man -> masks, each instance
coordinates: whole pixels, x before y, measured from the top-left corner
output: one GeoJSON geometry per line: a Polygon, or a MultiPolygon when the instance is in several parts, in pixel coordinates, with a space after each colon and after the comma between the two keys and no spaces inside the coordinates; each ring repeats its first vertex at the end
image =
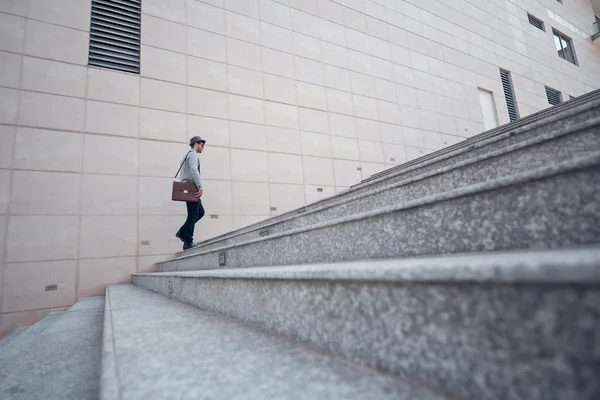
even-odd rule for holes
{"type": "Polygon", "coordinates": [[[191,138],[189,144],[191,148],[182,161],[181,165],[180,180],[183,182],[195,183],[199,191],[195,193],[195,197],[198,198],[198,202],[186,202],[187,210],[187,218],[185,222],[175,235],[180,239],[183,243],[183,250],[187,250],[196,247],[193,240],[195,224],[204,216],[205,212],[200,198],[203,193],[203,188],[200,177],[200,166],[197,153],[202,153],[205,146],[206,141],[198,136],[191,138]]]}

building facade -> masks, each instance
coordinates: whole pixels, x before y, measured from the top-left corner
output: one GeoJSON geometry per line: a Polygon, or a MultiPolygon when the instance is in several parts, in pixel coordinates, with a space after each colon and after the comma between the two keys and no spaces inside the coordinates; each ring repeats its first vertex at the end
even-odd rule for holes
{"type": "Polygon", "coordinates": [[[600,88],[600,40],[593,42],[595,16],[589,0],[41,0],[0,0],[0,336],[42,317],[51,310],[70,306],[78,297],[103,294],[105,284],[129,281],[131,272],[152,270],[154,263],[170,257],[182,244],[173,236],[185,217],[185,205],[170,201],[171,182],[190,136],[199,135],[208,141],[201,159],[206,217],[198,224],[196,240],[206,239],[333,195],[377,172],[434,151],[494,127],[600,88]]]}

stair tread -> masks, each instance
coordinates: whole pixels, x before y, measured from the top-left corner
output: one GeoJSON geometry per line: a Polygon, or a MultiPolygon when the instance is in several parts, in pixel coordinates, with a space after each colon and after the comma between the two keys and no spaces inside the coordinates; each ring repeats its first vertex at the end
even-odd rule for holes
{"type": "Polygon", "coordinates": [[[0,370],[0,398],[15,400],[70,400],[93,399],[98,397],[100,373],[103,308],[97,306],[80,311],[65,311],[46,329],[38,337],[27,349],[0,370]]]}
{"type": "Polygon", "coordinates": [[[412,257],[295,265],[185,271],[142,273],[135,273],[134,276],[164,276],[263,279],[287,279],[403,281],[423,281],[428,282],[439,281],[460,282],[458,281],[495,282],[600,283],[600,245],[560,249],[492,252],[412,257]]]}
{"type": "Polygon", "coordinates": [[[174,398],[183,399],[346,399],[443,399],[447,397],[418,384],[387,376],[344,360],[326,355],[283,337],[256,330],[226,317],[203,311],[131,285],[115,285],[108,288],[114,343],[118,388],[121,400],[174,398]]]}

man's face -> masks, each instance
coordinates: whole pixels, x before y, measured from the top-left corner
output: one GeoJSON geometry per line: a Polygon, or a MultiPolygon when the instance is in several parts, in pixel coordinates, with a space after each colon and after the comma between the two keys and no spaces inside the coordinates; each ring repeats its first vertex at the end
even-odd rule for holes
{"type": "Polygon", "coordinates": [[[202,152],[204,148],[204,143],[199,142],[195,144],[196,148],[196,152],[198,153],[202,153],[202,152]]]}

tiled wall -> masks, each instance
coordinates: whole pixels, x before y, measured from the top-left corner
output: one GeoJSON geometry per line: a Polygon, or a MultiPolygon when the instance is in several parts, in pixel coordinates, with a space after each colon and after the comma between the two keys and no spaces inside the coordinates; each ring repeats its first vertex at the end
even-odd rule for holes
{"type": "Polygon", "coordinates": [[[512,72],[521,117],[547,107],[545,84],[574,97],[600,87],[600,45],[591,43],[593,16],[589,0],[513,0],[203,0],[143,0],[141,74],[135,75],[87,67],[90,13],[89,0],[0,0],[0,261],[2,266],[0,304],[0,336],[20,324],[32,323],[49,310],[71,305],[77,297],[102,293],[105,284],[126,281],[132,272],[150,270],[154,262],[168,257],[181,247],[173,235],[184,218],[184,205],[170,202],[170,184],[189,137],[198,134],[209,140],[201,157],[207,215],[199,225],[197,239],[204,239],[329,196],[381,170],[447,146],[484,130],[478,87],[493,92],[500,123],[509,121],[499,76],[499,66],[512,72]],[[579,67],[557,57],[550,26],[574,39],[579,67]],[[527,24],[527,11],[546,23],[546,33],[527,24]],[[58,290],[46,292],[44,286],[58,283],[58,290]]]}

